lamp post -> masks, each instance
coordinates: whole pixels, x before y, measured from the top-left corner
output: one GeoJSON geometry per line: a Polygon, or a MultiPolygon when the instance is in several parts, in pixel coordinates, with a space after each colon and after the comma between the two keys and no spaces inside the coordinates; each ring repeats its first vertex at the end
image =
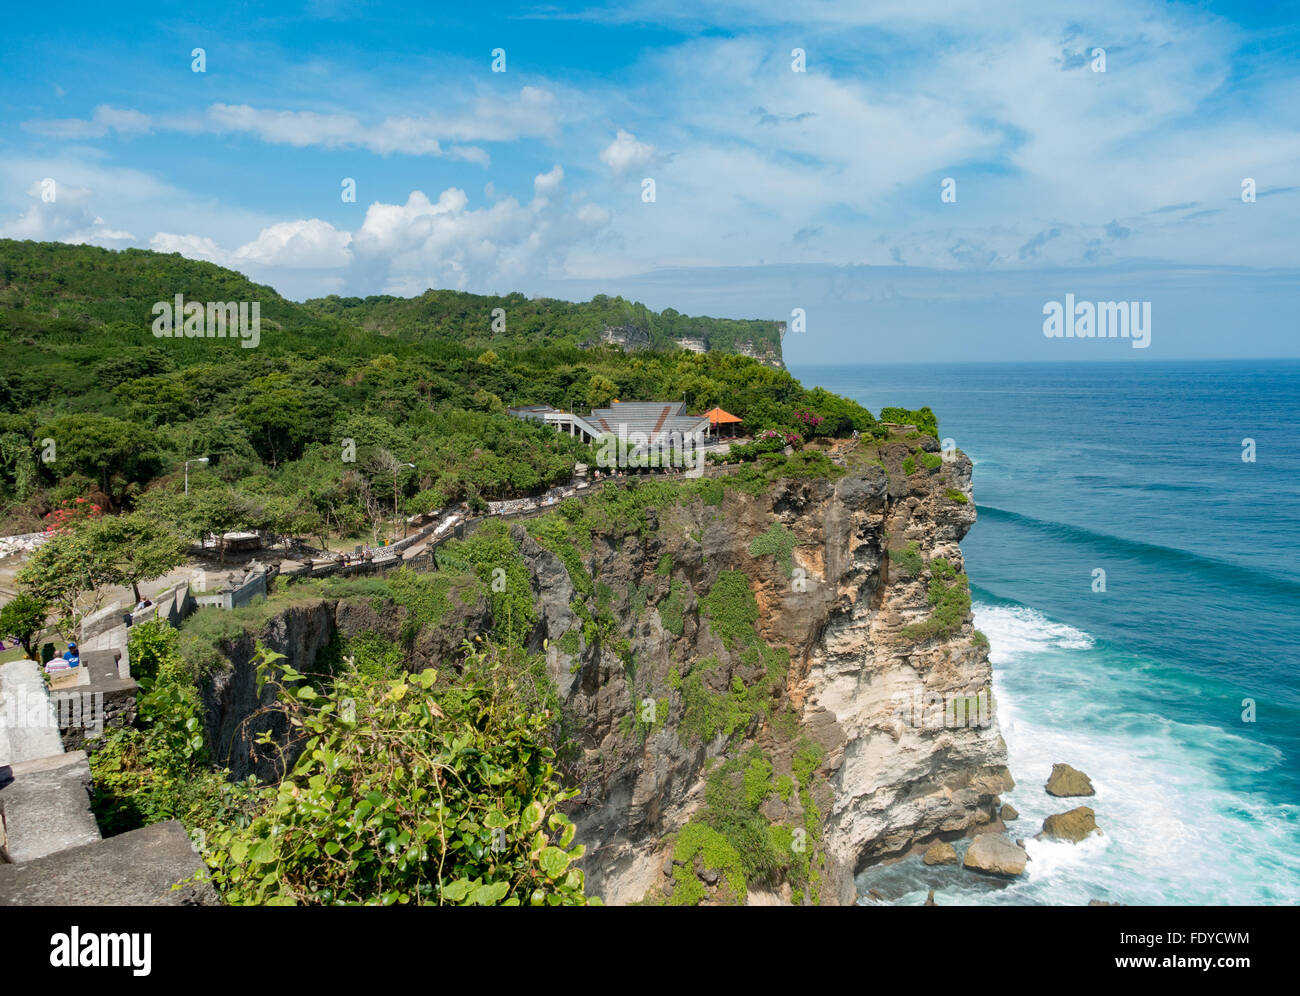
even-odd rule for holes
{"type": "Polygon", "coordinates": [[[400,463],[393,467],[394,510],[394,515],[398,515],[398,490],[397,479],[401,468],[404,467],[415,469],[417,465],[409,463],[400,463]]]}
{"type": "Polygon", "coordinates": [[[209,457],[202,457],[185,461],[184,469],[185,471],[185,495],[188,496],[189,490],[189,479],[188,470],[190,463],[205,464],[209,463],[209,457]]]}

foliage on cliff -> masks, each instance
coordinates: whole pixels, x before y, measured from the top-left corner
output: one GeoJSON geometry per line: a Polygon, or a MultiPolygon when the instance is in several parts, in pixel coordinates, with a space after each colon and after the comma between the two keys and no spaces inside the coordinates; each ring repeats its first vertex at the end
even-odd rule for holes
{"type": "Polygon", "coordinates": [[[469,651],[462,678],[447,686],[434,669],[382,681],[353,672],[340,676],[330,689],[319,689],[291,668],[271,670],[279,655],[262,651],[261,665],[277,684],[277,706],[309,740],[287,778],[261,792],[261,810],[248,825],[225,825],[206,835],[204,854],[213,882],[231,904],[393,905],[586,905],[582,872],[571,865],[584,851],[574,840],[575,827],[558,807],[576,793],[562,787],[547,740],[551,716],[536,711],[519,692],[511,670],[491,651],[469,651]]]}

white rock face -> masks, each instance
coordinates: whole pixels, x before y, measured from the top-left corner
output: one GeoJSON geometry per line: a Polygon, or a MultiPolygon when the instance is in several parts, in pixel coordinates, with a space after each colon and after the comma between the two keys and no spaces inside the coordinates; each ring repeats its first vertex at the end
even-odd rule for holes
{"type": "Polygon", "coordinates": [[[932,612],[927,593],[936,558],[944,558],[958,574],[964,567],[958,542],[974,520],[974,503],[956,503],[947,494],[949,485],[969,494],[970,462],[961,454],[947,469],[951,481],[938,487],[920,471],[911,481],[891,479],[890,501],[882,512],[855,512],[845,532],[849,555],[837,580],[845,608],[830,621],[809,657],[806,710],[826,710],[843,737],[842,757],[833,774],[834,797],[825,832],[826,847],[849,869],[903,852],[936,833],[967,832],[997,819],[996,797],[1014,785],[1006,766],[1006,749],[996,719],[996,703],[991,694],[991,669],[985,649],[975,644],[969,618],[950,634],[924,642],[904,637],[904,626],[925,621],[932,612]],[[912,578],[887,555],[911,543],[926,566],[912,578]]]}

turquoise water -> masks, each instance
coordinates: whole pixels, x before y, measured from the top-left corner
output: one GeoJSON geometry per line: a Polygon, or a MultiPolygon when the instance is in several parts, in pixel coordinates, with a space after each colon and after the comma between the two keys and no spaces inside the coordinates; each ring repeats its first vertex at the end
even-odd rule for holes
{"type": "Polygon", "coordinates": [[[999,717],[1018,787],[1006,797],[1023,815],[1011,828],[1013,837],[1032,837],[1046,815],[1073,806],[1042,791],[1053,761],[1066,761],[1090,774],[1098,792],[1091,804],[1105,835],[1078,845],[1030,841],[1028,874],[1001,888],[952,869],[926,869],[915,859],[865,873],[858,883],[898,902],[921,902],[930,887],[947,903],[1082,903],[1094,898],[1129,904],[1300,904],[1300,639],[1300,361],[1205,363],[932,365],[793,369],[799,378],[856,399],[868,407],[930,405],[939,417],[940,433],[972,457],[978,520],[963,544],[978,627],[989,636],[999,717]],[[1244,438],[1255,440],[1256,462],[1242,461],[1244,438]],[[1105,591],[1093,591],[1095,569],[1105,570],[1105,591]],[[1246,699],[1255,701],[1255,722],[1242,720],[1246,699]]]}

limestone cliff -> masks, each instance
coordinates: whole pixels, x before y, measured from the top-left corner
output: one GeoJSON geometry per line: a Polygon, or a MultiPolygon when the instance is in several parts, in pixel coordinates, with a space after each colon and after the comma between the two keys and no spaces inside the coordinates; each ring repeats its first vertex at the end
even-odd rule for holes
{"type": "MultiPolygon", "coordinates": [[[[710,763],[747,754],[770,766],[773,786],[788,777],[797,791],[774,791],[762,802],[762,815],[774,826],[820,828],[820,841],[806,842],[822,869],[822,889],[781,889],[786,897],[852,902],[854,871],[934,838],[957,836],[996,820],[997,794],[1012,787],[997,722],[960,722],[963,697],[989,693],[991,672],[985,647],[970,625],[959,541],[974,522],[969,460],[959,453],[943,461],[901,441],[882,446],[871,463],[862,453],[842,478],[782,480],[758,492],[725,487],[716,506],[700,500],[654,510],[645,536],[607,543],[597,536],[582,566],[612,593],[627,646],[618,653],[585,639],[562,646],[575,625],[573,584],[561,559],[515,527],[543,612],[535,644],[548,640],[550,671],[572,713],[584,752],[576,770],[583,789],[574,814],[588,851],[589,888],[612,902],[633,901],[662,888],[672,858],[663,842],[704,806],[710,763]],[[949,627],[934,623],[949,587],[957,606],[949,627]],[[738,577],[752,592],[756,612],[747,617],[735,590],[738,577]],[[814,775],[798,778],[800,752],[817,759],[814,775]],[[770,655],[781,660],[777,680],[766,686],[770,655]],[[751,618],[757,640],[744,639],[751,618]]],[[[780,881],[749,890],[751,902],[771,898],[780,881]]]]}
{"type": "MultiPolygon", "coordinates": [[[[581,793],[572,803],[591,893],[610,901],[851,903],[856,870],[939,838],[950,839],[997,821],[998,794],[1011,788],[1004,745],[991,706],[987,645],[972,628],[959,542],[974,521],[969,462],[960,452],[939,457],[934,439],[896,434],[887,443],[841,447],[829,474],[723,476],[652,492],[615,526],[577,504],[511,526],[510,541],[527,573],[536,611],[527,648],[542,655],[564,708],[557,732],[572,743],[563,764],[581,793]]],[[[337,634],[379,631],[406,644],[412,668],[446,661],[464,637],[490,630],[492,617],[484,598],[455,598],[456,614],[410,638],[402,609],[359,601],[328,601],[284,609],[265,626],[260,638],[304,671],[337,634]]],[[[267,759],[249,755],[250,737],[239,724],[265,702],[252,677],[252,636],[225,647],[232,665],[208,685],[209,736],[239,773],[271,774],[267,759]]]]}

